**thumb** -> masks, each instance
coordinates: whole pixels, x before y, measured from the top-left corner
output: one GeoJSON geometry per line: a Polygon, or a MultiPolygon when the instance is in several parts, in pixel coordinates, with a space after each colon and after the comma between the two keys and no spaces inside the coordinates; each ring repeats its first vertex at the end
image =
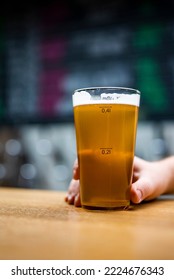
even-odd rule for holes
{"type": "Polygon", "coordinates": [[[131,201],[136,204],[141,202],[141,201],[150,199],[152,197],[150,197],[152,193],[151,183],[145,178],[141,177],[141,178],[137,180],[137,181],[132,184],[131,189],[131,201]]]}

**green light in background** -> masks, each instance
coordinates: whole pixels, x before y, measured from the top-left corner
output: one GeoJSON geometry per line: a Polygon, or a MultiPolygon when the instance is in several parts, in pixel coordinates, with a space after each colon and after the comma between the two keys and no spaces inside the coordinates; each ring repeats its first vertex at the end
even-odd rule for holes
{"type": "Polygon", "coordinates": [[[138,87],[143,94],[143,98],[145,103],[149,106],[151,106],[150,111],[156,112],[161,113],[159,112],[164,112],[168,107],[169,106],[169,102],[167,98],[166,89],[166,88],[161,77],[160,76],[158,63],[153,59],[148,57],[144,58],[139,59],[136,66],[137,84],[138,87]]]}
{"type": "Polygon", "coordinates": [[[151,48],[149,49],[155,48],[160,46],[162,39],[163,33],[163,29],[161,25],[161,24],[156,23],[154,24],[147,24],[141,25],[138,29],[135,34],[134,41],[134,46],[140,50],[140,49],[145,48],[151,48]]]}

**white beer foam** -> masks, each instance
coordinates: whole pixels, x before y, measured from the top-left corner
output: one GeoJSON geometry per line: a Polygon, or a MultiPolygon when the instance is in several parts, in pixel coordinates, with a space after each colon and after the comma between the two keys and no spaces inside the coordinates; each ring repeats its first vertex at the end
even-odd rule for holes
{"type": "Polygon", "coordinates": [[[139,107],[140,99],[140,95],[138,94],[122,94],[114,93],[110,94],[106,93],[103,93],[99,96],[92,96],[86,91],[81,91],[79,92],[75,92],[73,96],[73,104],[74,108],[75,106],[91,104],[122,104],[133,105],[139,107]]]}

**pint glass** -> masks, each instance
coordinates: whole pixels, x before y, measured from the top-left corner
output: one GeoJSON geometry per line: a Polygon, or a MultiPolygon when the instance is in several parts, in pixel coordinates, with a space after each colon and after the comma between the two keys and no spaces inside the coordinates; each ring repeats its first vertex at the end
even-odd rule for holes
{"type": "Polygon", "coordinates": [[[81,203],[83,207],[92,208],[127,208],[130,204],[130,190],[132,175],[134,153],[136,138],[136,134],[138,115],[140,96],[140,91],[128,88],[105,87],[97,87],[95,88],[86,88],[75,90],[73,97],[73,102],[75,129],[76,133],[77,152],[80,176],[80,189],[81,203]]]}

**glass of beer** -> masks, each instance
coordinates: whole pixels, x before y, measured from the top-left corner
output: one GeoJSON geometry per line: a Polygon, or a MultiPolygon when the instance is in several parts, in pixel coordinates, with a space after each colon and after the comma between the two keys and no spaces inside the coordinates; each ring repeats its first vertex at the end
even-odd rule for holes
{"type": "Polygon", "coordinates": [[[77,152],[80,176],[80,194],[82,207],[94,209],[97,208],[128,208],[130,204],[130,191],[132,176],[134,154],[136,139],[136,135],[140,97],[140,93],[137,89],[114,87],[97,87],[93,88],[84,88],[75,90],[73,97],[73,102],[75,129],[76,133],[77,152]]]}

